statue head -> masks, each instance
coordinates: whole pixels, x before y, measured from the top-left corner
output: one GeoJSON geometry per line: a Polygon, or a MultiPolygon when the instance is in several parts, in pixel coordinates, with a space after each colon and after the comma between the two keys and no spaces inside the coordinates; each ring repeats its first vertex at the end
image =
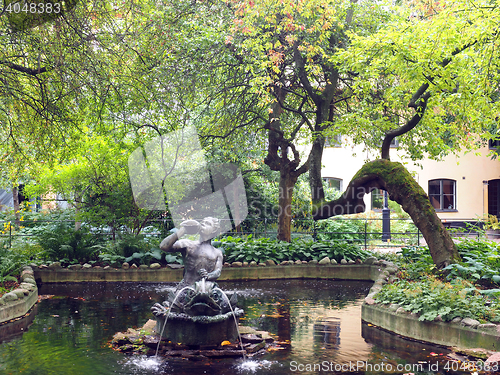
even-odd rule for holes
{"type": "Polygon", "coordinates": [[[207,217],[200,221],[200,228],[199,232],[200,236],[200,241],[203,242],[211,239],[219,235],[220,229],[220,223],[218,219],[216,218],[211,217],[207,217]]]}

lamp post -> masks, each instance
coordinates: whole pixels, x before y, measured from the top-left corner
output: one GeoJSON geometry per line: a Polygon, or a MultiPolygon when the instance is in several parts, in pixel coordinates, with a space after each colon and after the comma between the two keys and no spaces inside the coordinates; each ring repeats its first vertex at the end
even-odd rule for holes
{"type": "Polygon", "coordinates": [[[390,210],[388,207],[388,195],[387,191],[384,190],[384,200],[382,212],[382,240],[383,242],[387,242],[391,239],[390,220],[390,210]]]}

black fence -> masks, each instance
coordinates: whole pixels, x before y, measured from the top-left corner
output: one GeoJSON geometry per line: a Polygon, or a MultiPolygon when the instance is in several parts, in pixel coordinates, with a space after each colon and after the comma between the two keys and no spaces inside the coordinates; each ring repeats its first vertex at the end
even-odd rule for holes
{"type": "MultiPolygon", "coordinates": [[[[338,217],[318,222],[308,219],[292,219],[291,239],[300,238],[316,241],[331,240],[343,241],[358,244],[366,249],[381,247],[398,247],[410,245],[426,245],[421,233],[409,218],[390,218],[390,232],[382,233],[382,218],[376,217],[354,218],[338,217]]],[[[16,225],[14,221],[0,221],[0,228],[4,228],[0,235],[3,246],[11,247],[14,240],[23,237],[27,238],[38,236],[31,229],[38,226],[57,223],[65,223],[69,226],[74,225],[75,221],[29,220],[16,225]]],[[[253,219],[247,218],[241,225],[221,235],[222,236],[245,237],[250,235],[254,238],[276,238],[278,224],[276,219],[253,219]]],[[[460,236],[479,237],[482,232],[482,223],[469,219],[464,220],[444,221],[443,223],[453,236],[460,236]]],[[[145,236],[162,238],[169,234],[169,230],[175,226],[171,219],[149,220],[140,233],[145,236]]],[[[98,227],[88,223],[80,224],[98,236],[106,237],[110,240],[115,240],[125,233],[131,233],[131,229],[126,226],[118,227],[98,227]]]]}

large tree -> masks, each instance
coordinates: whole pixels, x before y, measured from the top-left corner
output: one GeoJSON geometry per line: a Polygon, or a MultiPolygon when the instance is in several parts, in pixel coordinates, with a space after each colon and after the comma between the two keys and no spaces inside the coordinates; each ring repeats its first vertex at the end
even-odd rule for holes
{"type": "MultiPolygon", "coordinates": [[[[75,170],[81,167],[88,151],[89,160],[94,157],[88,143],[103,137],[112,144],[125,141],[129,144],[153,137],[182,125],[189,114],[189,83],[192,79],[178,74],[175,63],[176,53],[189,31],[186,27],[169,28],[192,17],[193,11],[188,2],[125,1],[113,4],[104,0],[99,0],[91,3],[73,1],[67,2],[59,16],[40,20],[17,16],[0,18],[0,117],[0,160],[9,166],[1,171],[2,187],[16,186],[20,181],[38,183],[38,193],[43,186],[49,189],[45,181],[40,181],[41,176],[47,176],[47,171],[75,170]]],[[[109,180],[123,179],[123,174],[112,168],[107,168],[109,180]],[[109,176],[110,171],[118,172],[116,176],[109,176]]],[[[74,183],[76,197],[89,186],[78,188],[74,183]]],[[[91,180],[84,178],[79,182],[84,185],[91,180]]],[[[68,193],[66,185],[61,192],[68,193]]]]}
{"type": "Polygon", "coordinates": [[[348,43],[347,32],[371,32],[385,16],[382,7],[348,1],[319,0],[315,1],[260,1],[227,1],[226,19],[229,16],[230,30],[222,29],[221,36],[226,39],[216,44],[221,57],[214,59],[223,66],[221,74],[214,77],[212,89],[209,93],[213,116],[206,132],[227,141],[239,132],[252,132],[263,131],[267,133],[265,144],[266,153],[264,161],[273,170],[279,172],[280,184],[279,195],[278,238],[290,242],[291,232],[291,204],[293,197],[293,189],[299,176],[309,171],[313,202],[322,202],[324,197],[321,175],[321,161],[326,132],[331,135],[341,133],[335,121],[346,109],[346,103],[350,97],[349,85],[351,75],[332,59],[338,49],[348,43]],[[301,154],[301,145],[308,142],[313,146],[301,154]]]}
{"type": "Polygon", "coordinates": [[[343,119],[353,125],[351,133],[355,143],[363,143],[374,148],[378,146],[381,150],[381,159],[366,164],[353,178],[343,196],[320,207],[314,215],[316,220],[340,214],[364,211],[363,196],[374,188],[381,188],[388,191],[392,199],[401,204],[424,235],[434,261],[441,268],[459,259],[456,247],[437,216],[425,192],[400,163],[391,162],[389,157],[390,143],[397,136],[401,146],[414,161],[423,157],[438,158],[448,153],[476,147],[480,144],[479,135],[488,138],[493,136],[489,131],[498,118],[499,109],[495,99],[498,88],[498,58],[495,51],[500,30],[498,23],[499,9],[490,3],[472,4],[465,1],[447,1],[439,11],[423,16],[399,9],[394,18],[377,33],[368,37],[354,37],[353,45],[337,57],[343,61],[350,61],[350,68],[359,73],[354,90],[359,101],[351,114],[343,119]],[[366,122],[373,126],[365,127],[366,122]]]}
{"type": "Polygon", "coordinates": [[[175,92],[181,89],[185,92],[185,80],[180,88],[171,70],[163,69],[164,61],[171,61],[170,53],[178,46],[176,36],[169,33],[169,25],[175,24],[180,16],[191,12],[188,2],[177,2],[173,5],[148,1],[126,1],[112,4],[104,0],[99,0],[91,3],[71,1],[59,17],[47,20],[43,23],[27,23],[32,27],[18,27],[26,24],[12,17],[0,18],[0,114],[0,146],[15,145],[26,158],[25,163],[45,162],[50,163],[71,159],[74,155],[72,147],[78,148],[78,142],[89,134],[104,134],[117,140],[135,133],[137,129],[146,124],[169,127],[179,121],[178,114],[183,103],[178,103],[174,109],[175,92]]]}

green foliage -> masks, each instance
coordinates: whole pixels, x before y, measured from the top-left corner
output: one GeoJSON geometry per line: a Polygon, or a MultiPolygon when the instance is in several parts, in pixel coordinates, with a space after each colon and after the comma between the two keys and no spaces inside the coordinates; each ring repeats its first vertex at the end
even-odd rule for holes
{"type": "Polygon", "coordinates": [[[43,248],[40,244],[41,241],[38,236],[44,233],[48,233],[56,229],[58,223],[63,223],[67,226],[74,225],[74,218],[72,210],[63,211],[59,210],[36,212],[32,210],[28,204],[21,208],[21,221],[19,226],[15,224],[14,210],[4,211],[0,212],[0,220],[4,220],[3,228],[10,225],[10,230],[4,230],[0,244],[3,248],[7,248],[24,258],[24,264],[31,263],[41,263],[43,258],[46,258],[46,254],[43,248]]]}
{"type": "Polygon", "coordinates": [[[225,261],[230,262],[240,261],[243,262],[249,262],[254,261],[258,263],[268,260],[272,260],[278,263],[285,261],[294,261],[299,260],[303,261],[318,260],[327,257],[334,259],[339,262],[343,259],[349,260],[364,259],[371,254],[360,249],[356,245],[333,241],[316,242],[299,239],[295,239],[290,243],[283,241],[279,241],[266,238],[254,239],[250,235],[244,238],[227,236],[218,242],[214,242],[214,246],[219,247],[223,250],[225,261]]]}
{"type": "Polygon", "coordinates": [[[425,157],[437,158],[461,148],[473,149],[481,143],[470,139],[470,134],[480,134],[486,138],[492,138],[496,135],[491,130],[491,124],[496,124],[498,100],[492,100],[498,89],[498,69],[490,69],[497,64],[497,56],[493,54],[495,39],[490,37],[498,30],[494,19],[498,19],[498,8],[485,12],[474,4],[461,0],[451,0],[443,3],[430,14],[420,17],[410,13],[417,11],[402,3],[392,8],[389,22],[381,23],[378,31],[368,35],[351,35],[351,45],[334,56],[335,61],[359,73],[352,88],[360,101],[354,109],[340,120],[350,130],[354,141],[377,149],[381,138],[388,132],[405,124],[418,112],[417,108],[424,100],[423,94],[428,95],[427,109],[422,111],[423,118],[414,129],[399,137],[401,147],[413,160],[425,157]],[[407,111],[409,106],[415,108],[414,112],[407,111]]]}
{"type": "Polygon", "coordinates": [[[401,270],[399,275],[402,277],[409,280],[422,280],[427,278],[429,274],[432,274],[439,271],[433,261],[428,248],[426,247],[411,246],[402,248],[398,253],[401,257],[398,261],[401,270]]]}
{"type": "Polygon", "coordinates": [[[450,320],[456,317],[470,317],[481,321],[500,322],[499,277],[498,271],[500,267],[499,245],[494,242],[466,239],[457,244],[457,248],[464,262],[452,264],[442,270],[438,270],[435,266],[430,255],[427,247],[405,247],[398,253],[399,257],[394,260],[399,266],[399,280],[385,285],[375,298],[379,302],[383,304],[393,303],[401,305],[405,310],[420,314],[419,320],[433,321],[439,314],[444,320],[450,320]],[[485,286],[490,287],[494,289],[485,289],[485,286]]]}
{"type": "Polygon", "coordinates": [[[38,234],[37,239],[38,243],[43,250],[46,258],[53,261],[60,261],[63,263],[72,263],[87,262],[97,260],[98,253],[101,247],[102,240],[96,234],[92,233],[86,228],[82,228],[76,231],[72,226],[65,222],[56,222],[55,227],[44,231],[38,234]]]}
{"type": "Polygon", "coordinates": [[[498,220],[497,216],[489,214],[484,216],[484,227],[485,229],[500,230],[500,224],[498,220]]]}
{"type": "Polygon", "coordinates": [[[457,244],[457,248],[463,260],[461,263],[455,263],[446,267],[444,271],[448,272],[447,279],[461,278],[473,282],[478,282],[489,286],[491,285],[500,286],[500,245],[492,241],[476,240],[467,239],[457,244]]]}
{"type": "Polygon", "coordinates": [[[451,282],[444,283],[432,277],[428,277],[420,281],[399,280],[392,284],[387,285],[374,297],[378,302],[384,304],[398,304],[407,311],[419,314],[419,320],[424,321],[433,321],[439,314],[443,320],[448,321],[456,317],[469,318],[477,319],[483,322],[500,322],[500,304],[497,298],[491,298],[481,293],[469,282],[462,280],[454,280],[451,282]]]}
{"type": "Polygon", "coordinates": [[[17,251],[15,251],[6,248],[0,247],[0,283],[3,283],[5,281],[17,281],[17,277],[19,274],[21,267],[26,264],[27,258],[25,255],[17,251]]]}
{"type": "Polygon", "coordinates": [[[107,265],[115,267],[119,267],[125,262],[125,258],[121,255],[106,253],[102,252],[98,254],[98,261],[104,265],[107,265]]]}
{"type": "Polygon", "coordinates": [[[365,236],[365,224],[364,220],[344,220],[340,218],[322,220],[316,223],[317,240],[322,241],[341,240],[358,241],[363,240],[365,236]],[[333,232],[339,232],[337,233],[331,233],[333,232]]]}
{"type": "Polygon", "coordinates": [[[98,257],[101,262],[114,266],[118,266],[124,262],[139,265],[144,264],[148,265],[154,262],[167,263],[177,263],[182,264],[182,257],[176,253],[170,254],[164,252],[159,249],[159,240],[155,238],[138,235],[125,234],[120,236],[116,241],[109,241],[101,248],[101,252],[98,257]]]}

